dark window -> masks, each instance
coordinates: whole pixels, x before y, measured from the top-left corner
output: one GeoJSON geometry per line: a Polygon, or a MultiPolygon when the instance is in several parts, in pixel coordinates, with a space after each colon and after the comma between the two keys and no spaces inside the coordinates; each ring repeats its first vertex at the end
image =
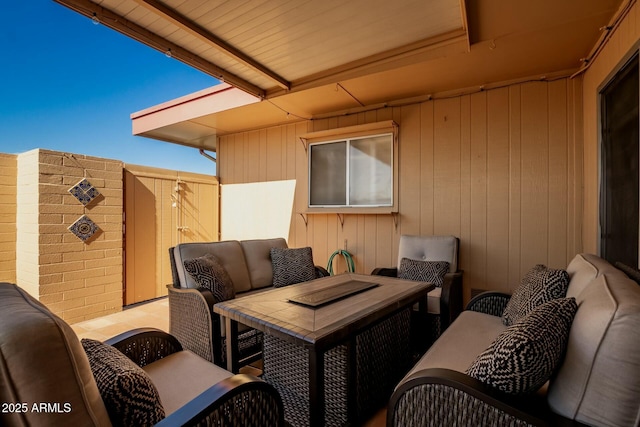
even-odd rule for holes
{"type": "Polygon", "coordinates": [[[636,54],[601,92],[602,147],[601,152],[600,222],[601,234],[601,256],[612,263],[619,262],[638,268],[639,178],[639,78],[638,57],[636,54]]]}

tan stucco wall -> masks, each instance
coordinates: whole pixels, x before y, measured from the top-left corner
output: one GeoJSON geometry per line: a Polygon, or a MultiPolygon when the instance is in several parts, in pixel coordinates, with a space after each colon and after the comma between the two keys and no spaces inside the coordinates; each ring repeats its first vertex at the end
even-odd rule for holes
{"type": "Polygon", "coordinates": [[[599,253],[599,152],[600,140],[599,91],[612,75],[614,71],[625,59],[631,51],[637,49],[637,45],[640,38],[640,5],[635,2],[629,12],[614,31],[604,47],[584,74],[583,96],[584,100],[584,169],[585,173],[584,192],[584,215],[583,244],[585,252],[599,253]]]}
{"type": "Polygon", "coordinates": [[[581,78],[519,84],[472,94],[349,115],[276,127],[221,137],[218,142],[218,173],[221,185],[293,179],[297,182],[288,243],[291,247],[312,246],[316,264],[325,265],[331,253],[345,246],[354,255],[357,272],[370,273],[373,268],[396,265],[399,236],[403,234],[453,234],[461,238],[460,266],[464,271],[465,297],[469,298],[471,289],[497,289],[510,292],[517,286],[523,274],[537,262],[564,268],[575,254],[582,251],[582,131],[581,78]],[[399,215],[316,214],[305,217],[307,194],[307,156],[298,136],[309,132],[375,122],[393,120],[399,124],[399,215]]]}
{"type": "Polygon", "coordinates": [[[36,296],[54,312],[70,323],[122,310],[123,274],[122,237],[123,185],[123,165],[121,161],[43,150],[35,150],[18,155],[17,200],[16,277],[18,284],[36,296]],[[85,213],[102,230],[85,244],[67,229],[85,213]],[[83,178],[87,178],[91,184],[99,190],[102,195],[85,207],[67,191],[83,178]]]}
{"type": "Polygon", "coordinates": [[[17,155],[5,154],[0,154],[0,282],[16,282],[16,276],[16,199],[17,159],[17,155]]]}

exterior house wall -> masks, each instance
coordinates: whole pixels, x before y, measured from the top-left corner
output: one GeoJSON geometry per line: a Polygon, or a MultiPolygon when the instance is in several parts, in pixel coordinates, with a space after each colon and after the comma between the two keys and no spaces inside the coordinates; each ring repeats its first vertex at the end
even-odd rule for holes
{"type": "Polygon", "coordinates": [[[640,5],[634,1],[630,10],[614,30],[611,36],[598,55],[591,63],[584,75],[583,93],[584,105],[584,173],[585,177],[584,186],[584,216],[583,243],[585,252],[599,253],[599,175],[600,159],[599,155],[600,141],[599,91],[607,82],[615,71],[633,50],[637,50],[640,39],[640,5]]]}
{"type": "Polygon", "coordinates": [[[8,154],[0,154],[0,282],[10,282],[12,283],[16,281],[16,228],[17,180],[17,156],[8,154]]]}
{"type": "Polygon", "coordinates": [[[396,265],[400,234],[453,234],[461,238],[460,266],[464,271],[465,300],[469,298],[471,289],[495,289],[510,292],[518,285],[523,274],[536,263],[544,263],[553,267],[564,267],[575,254],[582,251],[581,235],[582,131],[581,78],[519,84],[472,94],[288,125],[224,136],[218,140],[218,174],[221,185],[291,179],[297,180],[289,240],[290,247],[312,246],[316,264],[324,265],[333,251],[345,248],[354,256],[357,272],[369,273],[376,267],[396,265]],[[309,132],[393,119],[399,126],[399,215],[317,214],[305,216],[307,195],[307,159],[305,149],[298,136],[309,132]]]}

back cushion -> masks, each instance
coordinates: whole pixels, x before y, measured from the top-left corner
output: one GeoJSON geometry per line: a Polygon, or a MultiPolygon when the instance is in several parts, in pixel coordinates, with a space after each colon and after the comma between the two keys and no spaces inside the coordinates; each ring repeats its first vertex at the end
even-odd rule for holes
{"type": "Polygon", "coordinates": [[[445,261],[449,262],[449,272],[456,272],[458,269],[457,263],[458,259],[458,239],[453,236],[422,236],[402,235],[399,244],[398,261],[397,266],[399,267],[403,258],[422,261],[445,261]]]}
{"type": "Polygon", "coordinates": [[[231,278],[236,292],[243,292],[251,289],[251,282],[245,257],[241,246],[238,241],[224,241],[220,242],[194,243],[185,243],[177,245],[174,249],[174,256],[180,282],[182,288],[198,288],[196,281],[185,271],[183,261],[200,257],[209,253],[215,256],[220,262],[231,278]]]}
{"type": "Polygon", "coordinates": [[[43,426],[60,425],[79,426],[92,425],[109,426],[110,421],[92,374],[87,357],[76,335],[68,325],[23,290],[12,284],[0,283],[0,403],[28,402],[29,407],[27,412],[22,414],[8,414],[0,411],[0,425],[20,425],[43,426]],[[31,405],[35,402],[59,403],[62,414],[51,412],[34,412],[31,405]]]}
{"type": "Polygon", "coordinates": [[[246,240],[240,242],[244,252],[249,273],[251,280],[252,289],[258,289],[268,287],[273,285],[273,275],[272,262],[270,256],[270,248],[287,248],[287,244],[284,238],[275,238],[273,239],[246,240]]]}
{"type": "Polygon", "coordinates": [[[598,272],[597,268],[590,262],[586,259],[584,254],[577,254],[568,265],[566,270],[570,277],[569,286],[567,290],[567,297],[577,297],[588,284],[597,276],[598,272]]]}
{"type": "Polygon", "coordinates": [[[548,403],[554,411],[568,418],[592,425],[630,426],[637,425],[640,418],[640,337],[640,288],[635,282],[613,271],[594,280],[577,296],[578,308],[571,330],[565,359],[556,377],[551,383],[548,394],[548,403]]]}
{"type": "Polygon", "coordinates": [[[617,269],[605,260],[593,254],[577,254],[567,267],[567,271],[571,278],[567,292],[567,297],[572,297],[577,298],[580,293],[600,274],[616,272],[620,273],[617,269]]]}

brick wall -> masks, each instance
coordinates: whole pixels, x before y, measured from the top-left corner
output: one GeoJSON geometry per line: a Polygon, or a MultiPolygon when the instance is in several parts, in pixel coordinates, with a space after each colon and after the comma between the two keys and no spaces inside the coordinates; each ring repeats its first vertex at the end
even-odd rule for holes
{"type": "Polygon", "coordinates": [[[16,283],[16,278],[16,202],[17,156],[8,154],[0,154],[0,282],[7,282],[16,283]]]}
{"type": "Polygon", "coordinates": [[[123,276],[122,231],[123,191],[123,163],[119,161],[45,150],[35,150],[18,155],[18,235],[16,243],[17,267],[16,275],[18,283],[37,297],[52,310],[68,322],[72,323],[116,312],[122,309],[123,276]],[[67,191],[85,177],[101,194],[85,207],[67,191]],[[67,229],[83,215],[87,215],[101,230],[85,243],[67,229]]]}

